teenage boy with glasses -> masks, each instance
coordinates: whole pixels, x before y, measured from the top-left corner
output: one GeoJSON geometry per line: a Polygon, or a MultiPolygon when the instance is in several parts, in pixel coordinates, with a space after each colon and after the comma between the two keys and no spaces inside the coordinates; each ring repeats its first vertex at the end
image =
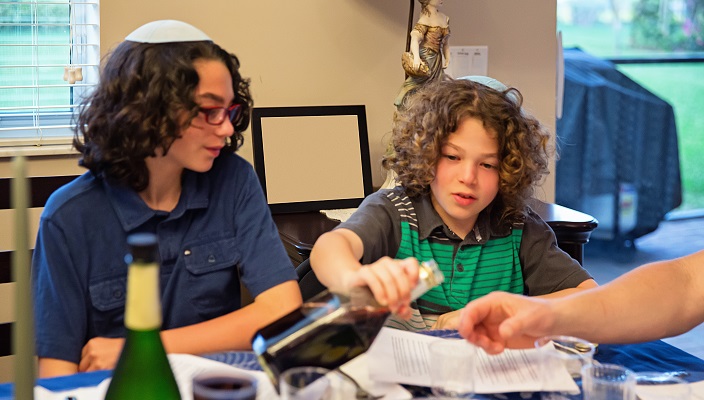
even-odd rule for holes
{"type": "Polygon", "coordinates": [[[302,304],[294,270],[280,240],[258,180],[250,164],[234,153],[241,145],[253,103],[249,91],[249,81],[240,75],[238,59],[217,45],[201,31],[180,21],[155,21],[136,29],[110,54],[93,95],[86,99],[78,120],[74,146],[82,155],[80,163],[90,171],[53,193],[42,214],[33,260],[33,284],[40,377],[113,368],[123,345],[126,274],[127,235],[146,231],[158,235],[161,270],[160,280],[163,321],[162,338],[167,351],[196,354],[249,348],[253,332],[302,304]],[[241,305],[240,282],[249,290],[255,301],[246,307],[241,305]]]}

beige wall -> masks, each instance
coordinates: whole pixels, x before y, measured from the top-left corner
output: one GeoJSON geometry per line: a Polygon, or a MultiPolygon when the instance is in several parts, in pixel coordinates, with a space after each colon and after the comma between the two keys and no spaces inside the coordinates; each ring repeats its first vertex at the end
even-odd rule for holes
{"type": "MultiPolygon", "coordinates": [[[[384,179],[379,163],[394,108],[392,102],[403,79],[399,57],[405,46],[409,0],[209,0],[179,4],[164,0],[102,0],[101,5],[101,45],[104,53],[138,26],[155,19],[178,19],[197,25],[217,42],[240,57],[244,74],[252,78],[252,88],[257,106],[329,105],[361,104],[366,105],[375,185],[380,185],[384,179]]],[[[446,0],[443,10],[451,19],[451,45],[489,45],[489,75],[520,89],[526,98],[526,107],[554,132],[555,88],[555,0],[446,0]]],[[[29,176],[64,175],[84,172],[76,164],[76,157],[31,157],[28,167],[29,176]]],[[[10,301],[1,301],[12,297],[14,283],[0,285],[0,323],[15,320],[10,301]]],[[[549,201],[554,201],[554,175],[550,176],[538,196],[549,201]]],[[[0,383],[13,377],[7,366],[11,357],[0,358],[0,383]]],[[[0,250],[11,250],[14,244],[6,231],[0,234],[0,250]]],[[[0,226],[10,226],[14,214],[11,209],[0,212],[0,226]]],[[[0,157],[0,177],[10,177],[9,159],[0,157]]],[[[32,209],[31,213],[32,237],[35,235],[40,209],[32,209]]],[[[251,145],[248,139],[240,153],[251,162],[251,145]]]]}
{"type": "MultiPolygon", "coordinates": [[[[409,0],[259,0],[255,1],[221,0],[186,2],[177,6],[172,1],[102,0],[101,5],[101,45],[104,53],[138,26],[155,19],[180,19],[201,28],[222,46],[241,57],[243,75],[251,77],[256,106],[279,106],[364,104],[367,111],[374,184],[380,186],[384,179],[379,163],[390,127],[394,99],[403,79],[399,56],[405,47],[409,0]]],[[[446,0],[442,10],[451,18],[451,45],[489,45],[489,75],[519,88],[526,98],[526,107],[554,131],[555,55],[556,0],[491,0],[446,0]]],[[[538,197],[554,201],[554,179],[551,175],[538,197]]],[[[251,161],[251,144],[248,139],[240,154],[251,161]]],[[[420,7],[416,1],[416,20],[420,7]]]]}

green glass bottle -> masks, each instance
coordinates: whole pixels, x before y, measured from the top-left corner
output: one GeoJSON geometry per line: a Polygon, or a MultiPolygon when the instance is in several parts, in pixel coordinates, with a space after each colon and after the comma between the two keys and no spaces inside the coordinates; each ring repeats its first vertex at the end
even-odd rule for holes
{"type": "Polygon", "coordinates": [[[130,253],[127,258],[129,266],[128,271],[125,316],[126,337],[124,346],[106,394],[105,400],[121,400],[146,399],[163,400],[180,399],[180,393],[160,337],[160,330],[162,322],[161,306],[159,290],[159,265],[157,261],[157,240],[154,234],[135,234],[128,237],[130,253]]]}

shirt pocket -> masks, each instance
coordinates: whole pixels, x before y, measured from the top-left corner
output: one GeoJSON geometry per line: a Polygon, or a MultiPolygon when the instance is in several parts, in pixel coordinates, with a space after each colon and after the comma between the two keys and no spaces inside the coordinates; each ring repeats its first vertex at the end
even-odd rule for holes
{"type": "Polygon", "coordinates": [[[93,309],[91,316],[96,336],[114,337],[122,331],[124,324],[124,316],[126,293],[126,276],[120,276],[101,280],[89,284],[89,292],[93,309]]]}
{"type": "Polygon", "coordinates": [[[187,246],[183,251],[186,268],[188,272],[188,297],[197,311],[204,320],[212,319],[238,309],[240,305],[240,286],[237,266],[240,262],[241,256],[237,248],[235,239],[231,237],[223,239],[187,246]]]}

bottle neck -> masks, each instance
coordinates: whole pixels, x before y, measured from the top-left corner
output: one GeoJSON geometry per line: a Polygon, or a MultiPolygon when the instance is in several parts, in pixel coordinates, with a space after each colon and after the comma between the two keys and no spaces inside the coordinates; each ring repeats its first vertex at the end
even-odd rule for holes
{"type": "Polygon", "coordinates": [[[421,278],[413,289],[411,289],[410,298],[412,302],[418,299],[435,285],[427,280],[421,278]]]}
{"type": "Polygon", "coordinates": [[[162,323],[162,319],[159,289],[159,267],[157,263],[131,263],[128,270],[126,305],[125,314],[125,325],[127,329],[140,331],[160,329],[162,323]]]}
{"type": "Polygon", "coordinates": [[[412,301],[417,299],[431,289],[439,285],[444,281],[444,277],[438,266],[434,260],[428,260],[419,264],[419,279],[417,284],[411,291],[410,296],[412,301]]]}

